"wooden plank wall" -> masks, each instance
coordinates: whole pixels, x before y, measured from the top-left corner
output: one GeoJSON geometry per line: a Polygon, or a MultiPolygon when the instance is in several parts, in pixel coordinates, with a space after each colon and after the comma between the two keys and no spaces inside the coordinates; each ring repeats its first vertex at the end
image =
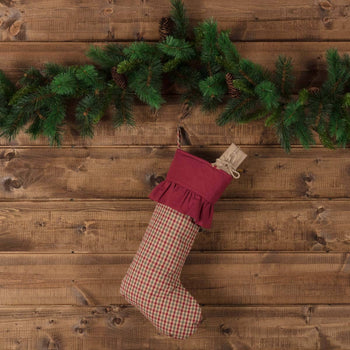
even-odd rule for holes
{"type": "MultiPolygon", "coordinates": [[[[260,121],[246,125],[215,126],[216,114],[204,114],[196,107],[183,122],[188,138],[185,149],[212,162],[231,142],[238,143],[249,156],[241,166],[242,176],[231,184],[217,204],[212,229],[200,231],[184,268],[181,280],[203,307],[204,322],[193,336],[185,341],[174,340],[158,333],[149,321],[119,295],[120,283],[142,238],[155,205],[147,196],[153,187],[164,179],[175,150],[175,129],[182,112],[178,97],[172,90],[164,96],[168,103],[156,114],[140,103],[135,109],[137,127],[112,130],[110,121],[111,109],[97,127],[95,139],[81,139],[72,123],[67,125],[62,149],[50,149],[45,138],[33,140],[23,133],[10,143],[1,138],[0,151],[0,348],[7,350],[39,349],[96,350],[188,349],[205,350],[312,350],[350,349],[350,222],[350,161],[348,149],[326,150],[318,144],[308,151],[296,144],[288,156],[280,147],[272,130],[265,128],[260,121]]],[[[168,0],[79,1],[1,0],[0,4],[1,26],[0,67],[15,81],[26,67],[39,66],[48,61],[70,64],[91,62],[84,54],[90,44],[103,45],[107,42],[129,42],[138,39],[158,41],[158,20],[169,13],[168,0]]],[[[283,53],[294,58],[297,87],[317,85],[325,76],[325,50],[336,46],[341,54],[349,51],[349,1],[305,0],[233,1],[186,0],[186,5],[192,24],[214,15],[221,29],[230,29],[232,38],[243,55],[272,69],[277,55],[283,53]]]]}

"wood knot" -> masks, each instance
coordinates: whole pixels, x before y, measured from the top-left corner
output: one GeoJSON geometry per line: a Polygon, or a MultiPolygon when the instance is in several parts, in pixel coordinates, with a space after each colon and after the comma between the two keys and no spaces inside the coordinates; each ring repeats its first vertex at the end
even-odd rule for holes
{"type": "Polygon", "coordinates": [[[5,153],[4,158],[7,161],[11,161],[14,157],[15,159],[16,153],[16,151],[12,150],[14,151],[12,151],[5,153]]]}
{"type": "MultiPolygon", "coordinates": [[[[208,229],[206,229],[200,226],[198,232],[205,234],[209,234],[212,235],[212,232],[208,229]]],[[[191,218],[193,223],[196,224],[195,220],[192,218],[191,218]]]]}
{"type": "Polygon", "coordinates": [[[328,17],[324,17],[322,20],[323,23],[325,27],[327,27],[329,29],[332,27],[333,23],[333,19],[328,17]]]}
{"type": "Polygon", "coordinates": [[[103,15],[106,16],[111,16],[113,14],[114,10],[111,8],[105,8],[103,11],[103,15]]]}
{"type": "Polygon", "coordinates": [[[113,308],[110,306],[106,306],[108,307],[105,307],[104,311],[107,313],[111,312],[112,310],[113,312],[113,308]]]}
{"type": "Polygon", "coordinates": [[[80,324],[85,325],[89,324],[88,323],[88,320],[84,319],[81,319],[80,324]]]}
{"type": "Polygon", "coordinates": [[[122,325],[124,323],[124,319],[120,317],[115,317],[114,319],[113,317],[112,323],[113,325],[118,326],[122,325]]]}
{"type": "Polygon", "coordinates": [[[136,35],[136,41],[143,41],[144,40],[143,35],[139,32],[137,32],[136,35]]]}
{"type": "Polygon", "coordinates": [[[268,223],[266,226],[268,232],[270,233],[274,233],[276,230],[276,229],[272,224],[268,223]]]}
{"type": "Polygon", "coordinates": [[[148,177],[148,181],[151,187],[152,188],[156,187],[158,184],[165,180],[163,176],[157,176],[153,174],[149,176],[146,177],[148,177]]]}
{"type": "Polygon", "coordinates": [[[185,146],[186,145],[190,145],[192,144],[188,133],[187,132],[184,127],[180,126],[179,129],[179,134],[181,141],[181,145],[185,146]]]}
{"type": "Polygon", "coordinates": [[[350,6],[348,5],[345,6],[340,9],[340,13],[343,17],[347,17],[349,12],[349,8],[350,6]]]}
{"type": "Polygon", "coordinates": [[[8,7],[12,7],[15,6],[15,1],[13,0],[2,0],[0,1],[2,5],[4,5],[8,7]]]}
{"type": "Polygon", "coordinates": [[[112,31],[108,30],[107,35],[107,39],[114,39],[115,37],[114,33],[112,31]]]}
{"type": "Polygon", "coordinates": [[[315,179],[313,175],[311,174],[302,174],[302,179],[305,183],[308,182],[308,183],[314,181],[315,179]]]}
{"type": "Polygon", "coordinates": [[[78,233],[82,234],[86,232],[87,230],[87,229],[86,225],[82,224],[84,225],[79,225],[77,229],[78,233]]]}
{"type": "Polygon", "coordinates": [[[83,329],[85,328],[77,327],[75,328],[75,332],[79,334],[83,334],[85,330],[83,329]]]}
{"type": "Polygon", "coordinates": [[[18,20],[16,21],[11,25],[9,29],[9,33],[13,36],[16,36],[21,32],[23,23],[25,23],[21,20],[18,20]]]}
{"type": "Polygon", "coordinates": [[[6,191],[10,191],[14,188],[18,189],[19,188],[23,185],[22,184],[20,180],[15,179],[7,178],[4,182],[3,184],[6,191]]]}
{"type": "Polygon", "coordinates": [[[333,9],[333,6],[329,1],[325,0],[321,0],[323,1],[319,1],[319,5],[321,9],[325,11],[329,11],[333,9]]]}
{"type": "Polygon", "coordinates": [[[318,236],[316,233],[315,235],[315,240],[320,244],[325,246],[326,244],[327,246],[327,243],[324,237],[318,236]]]}
{"type": "Polygon", "coordinates": [[[312,191],[312,184],[315,179],[314,175],[310,173],[309,174],[303,173],[298,176],[298,191],[299,189],[301,195],[308,198],[312,196],[315,197],[317,197],[317,195],[313,194],[312,191]]]}
{"type": "Polygon", "coordinates": [[[221,324],[220,327],[220,332],[223,334],[227,335],[231,335],[233,332],[232,328],[229,327],[225,327],[224,324],[221,324]]]}
{"type": "Polygon", "coordinates": [[[324,212],[325,210],[326,209],[322,206],[321,206],[317,208],[316,213],[316,214],[320,214],[324,212]]]}
{"type": "Polygon", "coordinates": [[[20,188],[22,184],[20,180],[14,179],[13,181],[12,179],[11,186],[14,188],[20,188]]]}
{"type": "Polygon", "coordinates": [[[4,159],[6,161],[11,161],[14,157],[15,159],[16,154],[16,150],[5,150],[0,153],[0,159],[4,159]]]}
{"type": "Polygon", "coordinates": [[[284,169],[285,168],[285,164],[278,163],[275,167],[275,169],[284,169]]]}
{"type": "Polygon", "coordinates": [[[314,311],[314,308],[311,306],[307,306],[304,312],[304,319],[306,324],[309,324],[311,320],[312,315],[314,311]]]}
{"type": "Polygon", "coordinates": [[[160,176],[159,176],[155,178],[155,182],[158,184],[165,180],[164,177],[160,176]]]}

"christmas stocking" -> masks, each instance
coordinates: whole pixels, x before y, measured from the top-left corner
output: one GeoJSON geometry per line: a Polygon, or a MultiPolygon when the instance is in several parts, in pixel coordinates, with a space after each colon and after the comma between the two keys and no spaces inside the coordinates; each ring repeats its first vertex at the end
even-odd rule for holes
{"type": "Polygon", "coordinates": [[[199,304],[180,282],[181,271],[200,227],[210,228],[213,214],[213,206],[233,178],[239,178],[240,174],[236,170],[240,163],[248,156],[233,143],[214,164],[190,154],[178,148],[176,152],[165,180],[153,189],[149,198],[157,202],[155,209],[138,250],[121,284],[120,292],[128,302],[137,307],[152,324],[162,333],[177,339],[185,339],[194,333],[203,318],[199,304]]]}

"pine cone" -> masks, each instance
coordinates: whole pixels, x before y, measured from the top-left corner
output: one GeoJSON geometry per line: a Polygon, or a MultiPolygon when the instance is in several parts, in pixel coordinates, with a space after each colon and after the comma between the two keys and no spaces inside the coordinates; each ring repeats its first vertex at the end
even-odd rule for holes
{"type": "Polygon", "coordinates": [[[231,73],[227,73],[226,76],[225,76],[229,94],[232,98],[236,98],[240,96],[240,91],[236,88],[234,87],[233,82],[234,77],[233,76],[231,73]]]}
{"type": "Polygon", "coordinates": [[[161,41],[165,40],[166,36],[170,35],[173,29],[174,25],[174,24],[173,20],[169,17],[162,17],[159,23],[159,27],[160,41],[161,41]]]}
{"type": "Polygon", "coordinates": [[[309,90],[307,91],[313,94],[318,92],[321,90],[317,87],[310,87],[306,90],[309,90]]]}
{"type": "Polygon", "coordinates": [[[117,68],[116,67],[112,67],[111,70],[112,77],[115,82],[120,88],[125,89],[127,86],[127,80],[125,75],[117,72],[117,68]]]}

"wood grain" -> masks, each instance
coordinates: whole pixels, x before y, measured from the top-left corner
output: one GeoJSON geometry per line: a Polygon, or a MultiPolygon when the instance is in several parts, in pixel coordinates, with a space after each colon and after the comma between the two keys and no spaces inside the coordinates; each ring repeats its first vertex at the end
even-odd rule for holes
{"type": "MultiPolygon", "coordinates": [[[[215,305],[237,304],[256,305],[323,303],[342,304],[348,302],[350,295],[349,273],[350,269],[350,253],[287,253],[267,252],[213,252],[199,253],[191,252],[186,261],[181,277],[183,284],[200,304],[215,305]]],[[[1,253],[0,258],[0,298],[2,305],[27,305],[31,304],[42,305],[58,304],[87,305],[92,306],[119,303],[125,303],[124,297],[119,294],[120,284],[135,254],[51,254],[1,253]]]]}
{"type": "Polygon", "coordinates": [[[350,345],[350,331],[348,317],[350,310],[349,306],[307,305],[295,306],[252,307],[202,307],[204,321],[193,335],[185,341],[172,339],[158,333],[152,325],[136,308],[119,305],[109,305],[98,307],[77,307],[65,305],[38,306],[0,307],[0,347],[7,350],[30,349],[108,350],[112,349],[133,350],[159,349],[180,350],[204,349],[217,350],[229,349],[252,350],[311,350],[349,349],[350,345]]]}
{"type": "MultiPolygon", "coordinates": [[[[161,16],[169,16],[170,6],[169,1],[165,0],[131,1],[115,1],[111,0],[100,2],[85,0],[74,3],[69,3],[63,0],[58,0],[53,3],[42,0],[19,1],[3,0],[0,13],[2,18],[0,35],[3,41],[64,41],[87,40],[133,40],[142,38],[146,40],[159,40],[158,25],[161,16]]],[[[266,2],[257,2],[253,0],[248,0],[243,3],[232,0],[228,1],[193,1],[185,1],[186,9],[192,25],[212,16],[217,20],[220,29],[228,29],[232,31],[232,39],[248,41],[263,40],[347,40],[349,35],[347,28],[349,13],[348,1],[342,0],[335,3],[327,1],[273,0],[266,2]]]]}
{"type": "MultiPolygon", "coordinates": [[[[82,147],[54,149],[48,147],[18,148],[0,149],[0,198],[5,199],[85,199],[146,198],[154,187],[164,179],[174,156],[175,147],[82,147]]],[[[240,179],[232,181],[223,194],[223,198],[261,198],[265,199],[298,198],[348,198],[350,191],[350,161],[347,149],[330,150],[318,147],[307,150],[295,147],[291,153],[287,154],[279,147],[241,147],[249,155],[239,169],[242,174],[240,179]]],[[[227,148],[222,146],[200,147],[183,147],[183,149],[212,163],[227,148]]]]}
{"type": "MultiPolygon", "coordinates": [[[[137,309],[128,305],[119,293],[120,284],[145,232],[155,204],[147,198],[152,188],[165,178],[175,151],[175,129],[184,114],[176,86],[164,86],[163,93],[167,103],[155,114],[137,100],[134,111],[137,127],[112,129],[111,119],[114,112],[112,106],[96,128],[94,139],[81,139],[74,123],[74,104],[69,106],[63,148],[51,149],[43,136],[33,140],[22,131],[12,142],[0,138],[0,349],[9,350],[140,350],[144,349],[211,350],[348,350],[350,346],[350,283],[349,226],[350,162],[347,149],[332,151],[317,146],[305,151],[297,142],[290,155],[281,149],[273,129],[266,128],[262,122],[218,127],[214,122],[220,112],[205,114],[196,106],[182,122],[186,137],[184,149],[211,162],[233,141],[249,155],[240,168],[241,178],[232,182],[216,205],[212,229],[199,232],[181,276],[182,283],[201,304],[205,320],[196,333],[184,342],[161,335],[137,309]]],[[[70,65],[93,63],[85,54],[91,44],[100,46],[114,42],[130,43],[136,40],[159,41],[158,24],[161,17],[169,14],[169,0],[117,1],[26,1],[1,0],[0,5],[0,68],[15,83],[28,67],[41,68],[46,61],[70,65]]],[[[349,5],[347,1],[256,1],[185,1],[191,26],[213,15],[220,29],[228,29],[241,55],[272,70],[279,54],[292,57],[296,79],[295,92],[302,87],[319,86],[326,77],[326,49],[337,47],[340,54],[350,53],[349,30],[349,5]]]]}
{"type": "MultiPolygon", "coordinates": [[[[69,253],[73,251],[77,253],[110,253],[127,252],[134,253],[138,248],[151,217],[155,203],[149,200],[132,200],[118,201],[78,201],[16,202],[12,203],[0,202],[0,252],[36,252],[69,253]]],[[[350,202],[346,200],[284,201],[252,200],[220,200],[215,206],[212,229],[199,232],[192,248],[193,251],[265,251],[331,251],[348,252],[350,243],[349,228],[350,202]]]]}

